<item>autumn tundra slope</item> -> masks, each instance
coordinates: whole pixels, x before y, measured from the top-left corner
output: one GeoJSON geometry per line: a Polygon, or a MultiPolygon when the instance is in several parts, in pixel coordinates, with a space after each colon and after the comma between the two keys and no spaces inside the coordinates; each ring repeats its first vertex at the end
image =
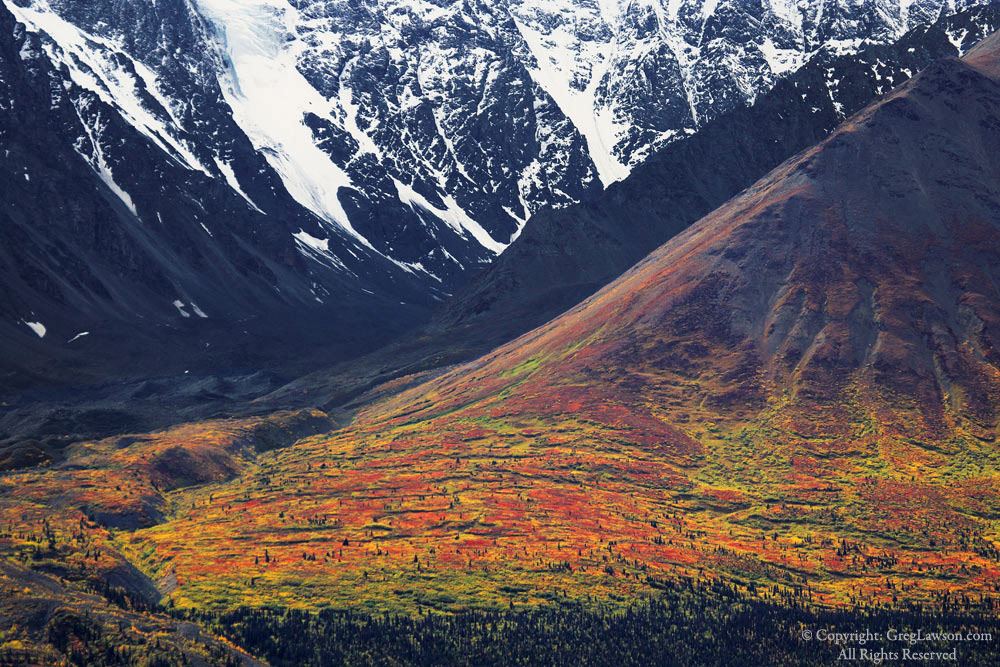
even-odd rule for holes
{"type": "Polygon", "coordinates": [[[259,457],[234,481],[197,487],[175,497],[168,521],[129,534],[123,548],[153,580],[168,581],[172,601],[180,608],[220,608],[237,604],[394,610],[506,607],[579,600],[616,604],[694,581],[722,582],[743,594],[835,604],[995,610],[999,567],[1000,478],[997,437],[1000,252],[1000,38],[993,36],[961,59],[945,58],[846,122],[825,141],[784,163],[749,189],[661,247],[614,283],[552,322],[469,364],[366,408],[351,427],[259,457]]]}

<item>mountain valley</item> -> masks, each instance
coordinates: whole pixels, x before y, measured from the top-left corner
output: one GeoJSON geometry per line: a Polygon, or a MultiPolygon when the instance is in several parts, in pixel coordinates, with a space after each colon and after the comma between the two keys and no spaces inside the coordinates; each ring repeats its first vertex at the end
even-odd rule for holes
{"type": "Polygon", "coordinates": [[[0,146],[3,150],[0,274],[0,665],[834,664],[851,645],[874,651],[918,650],[964,665],[997,665],[1000,618],[1000,33],[996,3],[646,0],[578,2],[188,0],[124,3],[5,0],[0,4],[0,146]],[[821,639],[819,630],[881,632],[879,640],[821,639]],[[888,632],[944,632],[917,645],[886,639],[888,632]]]}

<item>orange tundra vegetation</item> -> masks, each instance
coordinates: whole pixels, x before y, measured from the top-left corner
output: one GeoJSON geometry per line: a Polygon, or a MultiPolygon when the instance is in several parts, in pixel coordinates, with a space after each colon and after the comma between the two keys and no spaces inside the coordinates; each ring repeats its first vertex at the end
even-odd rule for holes
{"type": "Polygon", "coordinates": [[[314,434],[278,450],[247,446],[245,434],[269,421],[200,423],[154,435],[78,446],[62,466],[6,475],[0,481],[6,549],[32,557],[24,526],[57,526],[62,535],[82,530],[107,558],[139,569],[177,608],[224,609],[239,605],[411,612],[568,603],[615,607],[699,580],[722,581],[751,597],[826,605],[995,610],[1000,584],[998,453],[1000,236],[996,229],[1000,176],[1000,75],[980,58],[984,46],[995,63],[1000,45],[994,37],[965,61],[942,60],[848,122],[824,143],[791,159],[754,186],[662,247],[611,285],[554,321],[473,362],[366,406],[346,429],[319,428],[321,413],[272,418],[308,421],[314,434]]]}

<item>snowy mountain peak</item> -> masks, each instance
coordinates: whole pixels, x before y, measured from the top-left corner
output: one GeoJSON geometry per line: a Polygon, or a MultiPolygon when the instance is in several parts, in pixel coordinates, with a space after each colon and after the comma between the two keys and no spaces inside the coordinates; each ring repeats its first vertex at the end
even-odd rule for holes
{"type": "MultiPolygon", "coordinates": [[[[317,253],[310,244],[295,243],[306,259],[339,269],[350,251],[376,254],[438,289],[452,290],[472,268],[490,261],[517,237],[533,212],[589,199],[610,183],[621,180],[652,153],[730,109],[748,103],[812,57],[855,51],[867,44],[892,41],[910,27],[977,2],[973,0],[765,0],[756,4],[732,0],[499,0],[495,2],[427,0],[141,0],[122,8],[106,0],[83,4],[66,0],[1,0],[39,41],[46,58],[69,71],[73,82],[115,109],[173,162],[231,188],[251,210],[273,214],[259,199],[277,195],[276,184],[315,220],[314,238],[336,236],[355,249],[317,253]],[[244,141],[257,153],[251,164],[235,154],[244,141]]],[[[105,119],[82,110],[77,151],[128,210],[145,215],[106,155],[105,119]]]]}

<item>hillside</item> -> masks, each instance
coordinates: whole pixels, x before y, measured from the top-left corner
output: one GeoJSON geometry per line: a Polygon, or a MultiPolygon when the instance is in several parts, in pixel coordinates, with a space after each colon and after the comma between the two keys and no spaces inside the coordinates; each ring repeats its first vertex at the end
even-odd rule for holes
{"type": "Polygon", "coordinates": [[[651,254],[620,279],[558,319],[482,358],[370,407],[346,430],[308,439],[261,460],[232,482],[197,489],[184,496],[171,520],[128,537],[142,570],[179,580],[171,598],[179,607],[228,607],[239,603],[347,607],[369,611],[495,607],[584,599],[622,602],[697,578],[724,582],[745,593],[839,605],[917,605],[938,609],[993,609],[999,557],[995,520],[1000,510],[995,443],[1000,382],[995,351],[1000,149],[1000,38],[991,37],[963,59],[943,59],[840,127],[829,139],[780,166],[751,188],[651,254]]]}
{"type": "Polygon", "coordinates": [[[661,244],[751,185],[786,159],[826,138],[842,121],[940,57],[961,55],[1000,25],[1000,8],[989,6],[969,9],[914,29],[893,44],[871,46],[856,54],[831,58],[815,57],[749,106],[737,108],[703,125],[696,134],[674,141],[593,200],[565,208],[540,211],[507,250],[451,298],[442,303],[426,326],[369,355],[313,372],[245,406],[251,410],[283,409],[315,406],[348,414],[373,398],[368,390],[394,378],[443,368],[451,364],[471,360],[561,314],[612,281],[661,244]]]}

